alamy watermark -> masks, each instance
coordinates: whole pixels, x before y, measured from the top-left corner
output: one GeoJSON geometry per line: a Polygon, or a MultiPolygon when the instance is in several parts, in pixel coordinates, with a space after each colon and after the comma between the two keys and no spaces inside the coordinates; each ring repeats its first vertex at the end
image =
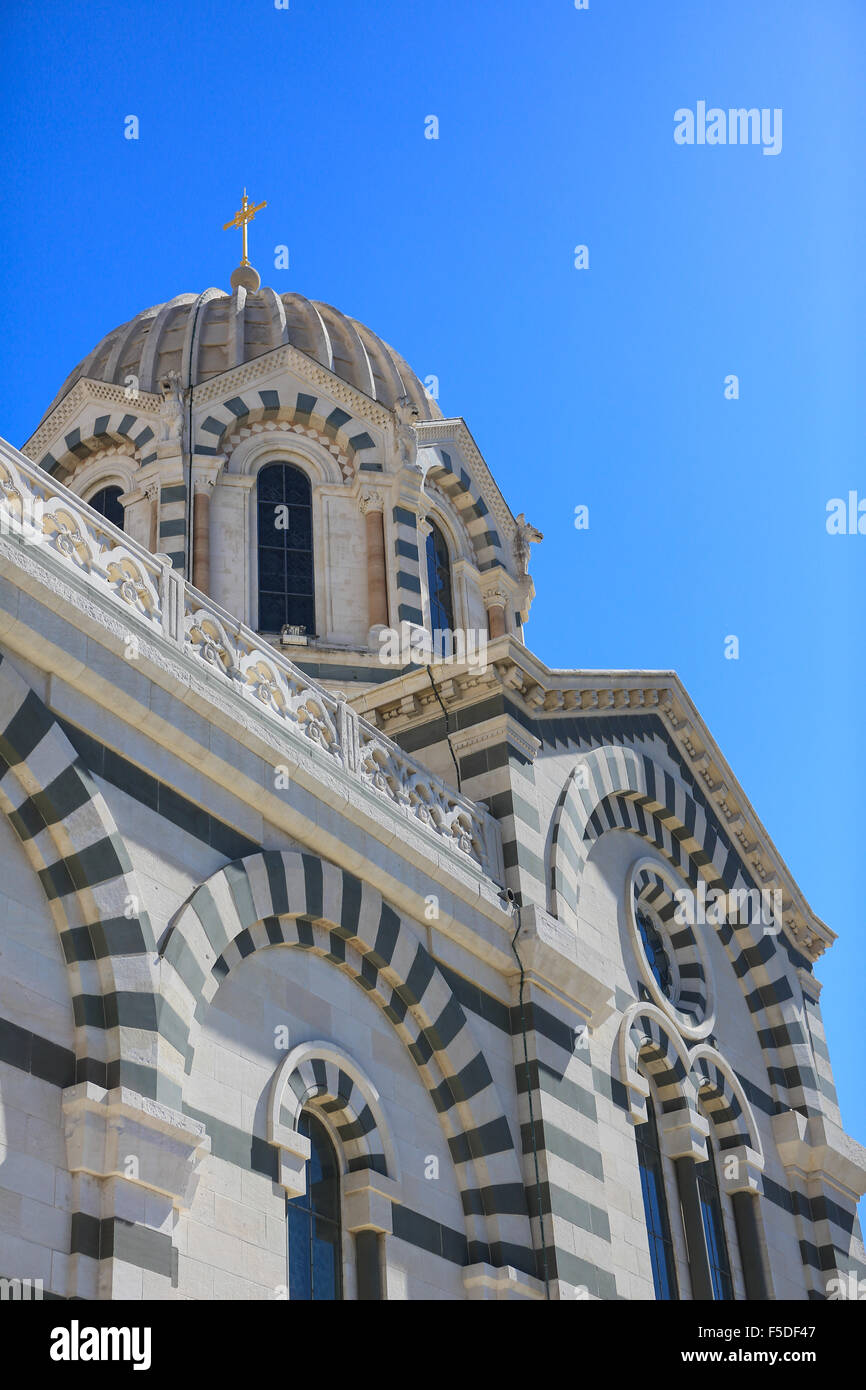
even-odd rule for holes
{"type": "Polygon", "coordinates": [[[707,107],[706,101],[699,100],[694,111],[689,108],[678,108],[674,114],[674,141],[680,145],[761,145],[763,155],[778,155],[782,149],[782,108],[731,108],[707,107]]]}
{"type": "Polygon", "coordinates": [[[0,1301],[41,1301],[44,1297],[43,1281],[40,1277],[35,1279],[27,1278],[0,1278],[0,1301]]]}
{"type": "Polygon", "coordinates": [[[488,635],[486,629],[437,629],[432,633],[419,626],[403,620],[400,629],[385,627],[378,632],[379,650],[379,661],[384,665],[399,667],[415,664],[424,666],[434,663],[465,665],[475,668],[482,674],[487,670],[488,635]]]}
{"type": "Polygon", "coordinates": [[[696,894],[685,888],[677,889],[674,894],[677,905],[673,919],[679,925],[720,927],[726,922],[742,925],[760,925],[768,935],[776,935],[782,930],[782,890],[735,889],[728,891],[708,888],[704,880],[699,880],[696,894]]]}

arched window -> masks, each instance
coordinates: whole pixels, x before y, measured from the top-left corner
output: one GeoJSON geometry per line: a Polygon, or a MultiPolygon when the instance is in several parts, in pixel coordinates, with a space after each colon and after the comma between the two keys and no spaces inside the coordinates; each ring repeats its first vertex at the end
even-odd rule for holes
{"type": "Polygon", "coordinates": [[[732,1300],[734,1296],[729,1255],[727,1246],[715,1158],[712,1142],[707,1138],[708,1161],[696,1165],[696,1174],[714,1296],[715,1300],[732,1300]]]}
{"type": "Polygon", "coordinates": [[[340,1177],[337,1156],[324,1125],[316,1116],[304,1111],[299,1118],[298,1131],[311,1140],[311,1154],[306,1166],[306,1192],[287,1201],[289,1299],[301,1301],[334,1301],[342,1299],[342,1277],[340,1199],[340,1177]]]}
{"type": "Polygon", "coordinates": [[[636,1127],[637,1150],[655,1293],[656,1300],[677,1300],[679,1296],[676,1276],[674,1251],[670,1228],[663,1165],[654,1106],[651,1097],[646,1097],[647,1121],[636,1127]]]}
{"type": "Polygon", "coordinates": [[[273,463],[260,470],[257,480],[258,608],[258,627],[261,632],[279,633],[285,625],[299,628],[307,636],[315,634],[311,487],[308,477],[299,469],[288,464],[273,463]]]}
{"type": "Polygon", "coordinates": [[[440,631],[454,631],[454,614],[452,594],[450,559],[447,545],[439,528],[433,523],[429,522],[430,528],[426,540],[426,552],[431,634],[440,631]]]}
{"type": "Polygon", "coordinates": [[[97,491],[88,501],[88,505],[100,514],[110,523],[122,530],[124,526],[124,509],[119,500],[123,490],[120,486],[106,486],[97,491]]]}

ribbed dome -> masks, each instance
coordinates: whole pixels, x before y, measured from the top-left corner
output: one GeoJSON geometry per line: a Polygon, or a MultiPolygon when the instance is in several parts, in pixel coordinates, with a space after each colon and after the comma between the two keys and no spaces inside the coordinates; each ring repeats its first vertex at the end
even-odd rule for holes
{"type": "Polygon", "coordinates": [[[193,327],[192,380],[195,385],[289,343],[353,386],[390,409],[400,397],[407,394],[419,410],[421,419],[441,419],[441,412],[402,357],[365,326],[324,303],[308,300],[296,293],[279,294],[265,287],[252,294],[242,289],[231,295],[212,287],[199,296],[188,292],[144,311],[106,336],[69,376],[43,417],[43,421],[81,377],[124,385],[129,376],[137,376],[139,390],[157,393],[167,372],[175,370],[187,384],[193,327]]]}

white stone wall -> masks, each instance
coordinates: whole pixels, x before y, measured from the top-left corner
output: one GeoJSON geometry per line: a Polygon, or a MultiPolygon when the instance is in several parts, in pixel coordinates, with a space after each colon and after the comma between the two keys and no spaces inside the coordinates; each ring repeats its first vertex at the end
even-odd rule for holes
{"type": "MultiPolygon", "coordinates": [[[[265,1141],[267,1102],[272,1078],[286,1051],[277,1045],[287,1031],[289,1048],[305,1041],[327,1039],[358,1064],[378,1088],[400,1164],[402,1200],[412,1210],[459,1231],[463,1224],[461,1203],[443,1130],[417,1071],[391,1024],[356,984],[330,964],[299,950],[282,947],[260,952],[241,963],[218,989],[203,1026],[195,1035],[195,1056],[188,1089],[188,1106],[199,1117],[212,1117],[214,1152],[207,1162],[192,1210],[178,1226],[180,1297],[273,1299],[287,1283],[285,1196],[281,1187],[243,1163],[251,1134],[265,1141]],[[425,1165],[431,1156],[439,1160],[439,1179],[425,1178],[425,1165]]],[[[386,1247],[391,1295],[414,1299],[463,1297],[460,1267],[389,1236],[386,1247]]],[[[352,1239],[344,1230],[344,1295],[353,1299],[356,1290],[352,1239]]]]}
{"type": "MultiPolygon", "coordinates": [[[[616,831],[602,835],[588,859],[581,891],[579,931],[602,956],[619,999],[638,999],[638,982],[642,979],[625,920],[625,890],[628,871],[637,860],[649,857],[665,863],[642,839],[628,832],[616,831]]],[[[606,1200],[619,1245],[614,1254],[623,1273],[621,1293],[630,1298],[653,1298],[642,1197],[636,1159],[634,1128],[624,1111],[599,1096],[599,1130],[604,1156],[606,1200]]],[[[737,1072],[768,1093],[769,1084],[761,1051],[743,993],[715,931],[706,926],[702,940],[708,954],[716,998],[718,1050],[737,1072]]],[[[776,1298],[803,1299],[806,1294],[794,1216],[763,1198],[761,1208],[776,1298]]],[[[592,1036],[592,1051],[599,1064],[618,1074],[617,1045],[621,1014],[619,1010],[592,1036]]],[[[672,1235],[677,1248],[680,1289],[688,1296],[690,1288],[682,1227],[678,1212],[673,1164],[666,1165],[672,1235]]],[[[788,1184],[775,1147],[769,1115],[753,1106],[766,1161],[765,1174],[783,1187],[788,1184]]],[[[730,1202],[724,1202],[727,1238],[735,1279],[743,1289],[730,1202]]]]}

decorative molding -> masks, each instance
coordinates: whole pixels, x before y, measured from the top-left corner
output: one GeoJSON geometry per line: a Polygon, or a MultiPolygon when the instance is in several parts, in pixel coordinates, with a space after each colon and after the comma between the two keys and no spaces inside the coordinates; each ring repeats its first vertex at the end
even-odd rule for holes
{"type": "Polygon", "coordinates": [[[80,378],[66,395],[50,413],[20,450],[27,458],[36,461],[48,450],[51,442],[64,432],[67,425],[77,412],[90,403],[108,403],[132,410],[139,416],[146,416],[148,423],[156,424],[162,415],[163,395],[139,391],[131,396],[126,387],[89,378],[80,378]]]}
{"type": "Polygon", "coordinates": [[[461,451],[475,479],[485,503],[495,517],[502,532],[512,543],[516,532],[516,523],[463,417],[454,417],[437,421],[419,421],[415,426],[419,452],[426,447],[452,444],[461,451]]]}

